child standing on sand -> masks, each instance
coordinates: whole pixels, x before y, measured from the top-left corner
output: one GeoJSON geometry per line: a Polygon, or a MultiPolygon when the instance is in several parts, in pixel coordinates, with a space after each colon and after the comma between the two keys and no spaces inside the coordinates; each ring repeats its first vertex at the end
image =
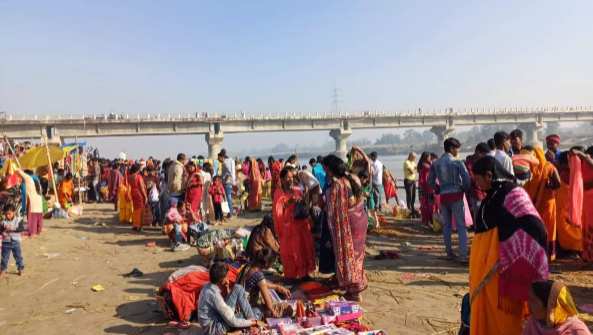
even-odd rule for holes
{"type": "Polygon", "coordinates": [[[213,184],[209,188],[209,193],[212,197],[215,214],[215,226],[223,222],[224,222],[224,218],[222,208],[222,203],[224,200],[224,196],[225,192],[221,182],[221,176],[215,176],[213,180],[213,184]]]}
{"type": "Polygon", "coordinates": [[[0,228],[2,235],[1,261],[0,272],[0,278],[6,275],[11,250],[17,265],[18,272],[21,277],[24,273],[24,265],[21,253],[21,232],[24,231],[23,221],[21,217],[16,216],[16,207],[12,204],[8,204],[4,206],[3,210],[5,218],[2,222],[0,228]]]}

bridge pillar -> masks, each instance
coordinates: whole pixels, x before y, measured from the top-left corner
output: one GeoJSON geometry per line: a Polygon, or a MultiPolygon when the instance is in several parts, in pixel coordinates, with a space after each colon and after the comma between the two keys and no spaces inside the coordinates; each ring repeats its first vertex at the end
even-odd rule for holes
{"type": "Polygon", "coordinates": [[[208,145],[208,150],[209,158],[216,161],[218,153],[221,151],[221,144],[224,138],[224,134],[222,132],[216,133],[215,133],[211,131],[207,134],[206,135],[206,141],[208,145]]]}
{"type": "Polygon", "coordinates": [[[55,136],[55,135],[50,139],[48,139],[48,143],[51,144],[59,144],[57,145],[61,146],[65,145],[65,139],[59,136],[55,136]]]}
{"type": "Polygon", "coordinates": [[[347,156],[348,152],[347,143],[347,139],[352,133],[351,129],[334,129],[330,131],[330,136],[335,140],[336,146],[335,155],[346,161],[347,156]]]}
{"type": "Polygon", "coordinates": [[[527,131],[529,132],[527,144],[533,147],[537,147],[544,148],[544,146],[543,141],[539,140],[538,137],[538,131],[542,130],[544,127],[544,123],[539,122],[541,123],[536,123],[527,131]]]}
{"type": "Polygon", "coordinates": [[[437,136],[437,144],[442,147],[445,139],[447,139],[449,134],[453,132],[454,128],[450,126],[434,126],[429,130],[437,136]]]}

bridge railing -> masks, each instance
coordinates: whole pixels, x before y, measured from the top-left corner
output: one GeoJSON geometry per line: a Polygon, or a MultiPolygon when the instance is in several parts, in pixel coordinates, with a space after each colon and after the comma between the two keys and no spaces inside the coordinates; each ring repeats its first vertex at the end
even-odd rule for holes
{"type": "Polygon", "coordinates": [[[409,117],[439,116],[450,115],[467,115],[518,114],[551,113],[557,114],[562,113],[589,112],[593,111],[593,107],[551,107],[529,108],[502,108],[458,109],[449,108],[445,109],[392,110],[386,111],[367,110],[361,111],[318,112],[314,113],[248,113],[196,113],[174,114],[170,113],[132,114],[125,113],[115,114],[58,114],[36,115],[16,115],[1,113],[0,118],[7,121],[43,121],[78,120],[92,122],[103,121],[107,122],[144,121],[157,121],[190,120],[194,121],[199,120],[216,121],[233,120],[231,121],[244,120],[315,119],[358,118],[372,117],[374,118],[400,116],[409,117]]]}

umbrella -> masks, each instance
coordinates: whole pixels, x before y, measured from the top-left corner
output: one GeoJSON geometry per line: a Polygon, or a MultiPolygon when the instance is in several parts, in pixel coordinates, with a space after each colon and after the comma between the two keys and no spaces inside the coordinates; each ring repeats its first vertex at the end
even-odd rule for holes
{"type": "Polygon", "coordinates": [[[126,160],[126,154],[124,152],[120,152],[119,154],[119,158],[122,160],[126,160]]]}
{"type": "MultiPolygon", "coordinates": [[[[45,166],[51,164],[60,160],[64,158],[64,152],[61,148],[54,146],[50,146],[46,150],[46,146],[38,146],[19,158],[22,169],[33,169],[41,166],[45,166]],[[48,161],[48,157],[47,150],[49,151],[50,162],[48,161]]],[[[8,161],[4,166],[4,168],[0,169],[0,173],[5,173],[8,165],[8,161]]],[[[12,159],[9,161],[13,161],[12,159]]]]}

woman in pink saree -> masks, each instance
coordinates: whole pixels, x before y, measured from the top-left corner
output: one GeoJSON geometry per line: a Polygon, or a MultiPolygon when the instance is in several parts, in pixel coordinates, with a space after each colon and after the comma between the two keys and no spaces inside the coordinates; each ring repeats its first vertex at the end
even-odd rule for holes
{"type": "Polygon", "coordinates": [[[346,299],[353,301],[362,301],[361,292],[366,289],[367,281],[364,272],[364,264],[366,237],[368,221],[364,206],[364,197],[361,184],[357,177],[347,172],[345,163],[339,158],[335,156],[329,156],[324,159],[323,164],[326,169],[326,174],[331,180],[329,188],[326,194],[328,210],[328,221],[336,262],[336,277],[339,287],[346,290],[346,299]]]}

